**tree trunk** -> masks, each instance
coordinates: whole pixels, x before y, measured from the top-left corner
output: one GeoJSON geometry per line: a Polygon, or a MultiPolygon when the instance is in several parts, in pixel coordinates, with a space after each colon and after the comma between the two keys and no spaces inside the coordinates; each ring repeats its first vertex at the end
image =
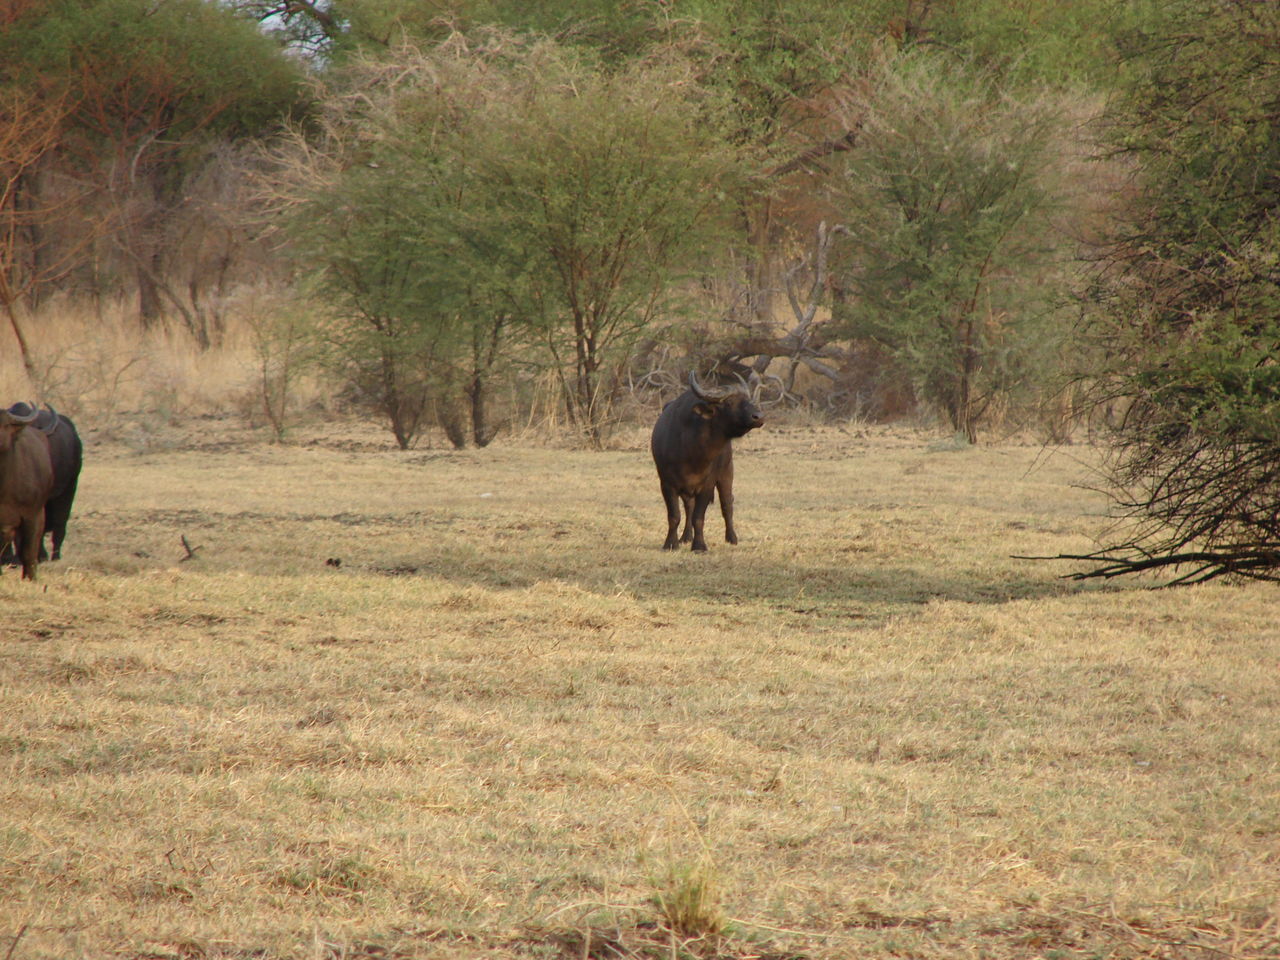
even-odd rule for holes
{"type": "Polygon", "coordinates": [[[453,448],[458,450],[465,449],[467,444],[467,433],[460,403],[453,399],[447,400],[438,400],[435,405],[436,420],[445,433],[453,448]]]}
{"type": "MultiPolygon", "coordinates": [[[[138,315],[143,329],[148,331],[154,328],[162,318],[162,297],[152,268],[142,265],[142,258],[153,258],[151,254],[140,254],[138,266],[135,272],[138,291],[138,315]]],[[[153,262],[158,266],[158,256],[154,256],[153,262]]]]}
{"type": "Polygon", "coordinates": [[[772,222],[772,200],[766,197],[754,217],[748,212],[748,218],[751,222],[750,248],[754,254],[751,265],[750,288],[751,307],[757,320],[766,323],[772,323],[775,318],[773,312],[773,298],[775,286],[775,276],[770,233],[772,222]]]}
{"type": "Polygon", "coordinates": [[[381,404],[388,418],[399,449],[407,450],[413,435],[413,430],[406,420],[404,404],[402,400],[394,357],[384,349],[381,359],[381,404]]]}
{"type": "Polygon", "coordinates": [[[602,413],[599,408],[598,397],[598,384],[599,358],[592,324],[584,317],[580,316],[575,319],[577,365],[574,402],[579,410],[579,422],[585,427],[587,438],[593,447],[599,448],[603,441],[602,413]]]}
{"type": "Polygon", "coordinates": [[[37,371],[23,329],[27,317],[19,315],[25,313],[4,272],[0,269],[0,302],[3,306],[19,349],[19,353],[30,383],[34,386],[37,384],[37,371]]]}
{"type": "Polygon", "coordinates": [[[971,311],[966,317],[963,326],[962,359],[959,398],[960,421],[957,425],[957,429],[964,432],[967,442],[971,444],[976,443],[976,430],[977,412],[974,405],[973,384],[978,364],[978,352],[974,339],[975,333],[973,316],[971,311]]]}
{"type": "Polygon", "coordinates": [[[46,276],[50,271],[48,266],[49,250],[38,207],[38,174],[27,170],[16,179],[14,193],[14,208],[18,213],[21,221],[25,221],[21,230],[27,250],[25,269],[28,305],[32,311],[37,311],[47,292],[46,276]]]}
{"type": "Polygon", "coordinates": [[[487,385],[483,377],[477,373],[465,389],[470,401],[473,440],[477,447],[486,447],[495,437],[498,431],[489,423],[488,398],[487,385]]]}

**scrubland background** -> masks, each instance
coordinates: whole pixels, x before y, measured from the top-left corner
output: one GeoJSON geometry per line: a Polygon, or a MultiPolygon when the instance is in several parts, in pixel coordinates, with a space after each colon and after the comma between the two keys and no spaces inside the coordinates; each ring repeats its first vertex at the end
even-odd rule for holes
{"type": "Polygon", "coordinates": [[[0,7],[0,403],[50,403],[78,423],[87,452],[63,557],[30,582],[0,574],[0,960],[414,960],[418,958],[1092,960],[1269,960],[1280,955],[1280,652],[1273,585],[1226,582],[1172,591],[1141,575],[1076,582],[1070,562],[1022,559],[1109,550],[1121,566],[1218,549],[1207,572],[1276,576],[1280,384],[1277,374],[1278,6],[1261,0],[1134,3],[673,0],[661,2],[17,0],[0,7]],[[757,390],[769,423],[736,445],[739,547],[709,521],[710,553],[663,552],[664,512],[647,448],[649,426],[692,371],[757,390]]]}

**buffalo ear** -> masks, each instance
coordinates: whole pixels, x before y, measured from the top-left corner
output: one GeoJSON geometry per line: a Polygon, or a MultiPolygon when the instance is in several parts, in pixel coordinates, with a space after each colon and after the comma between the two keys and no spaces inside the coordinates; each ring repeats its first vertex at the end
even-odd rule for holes
{"type": "Polygon", "coordinates": [[[714,406],[706,402],[699,402],[693,406],[692,410],[695,415],[703,419],[713,419],[715,412],[714,406]]]}

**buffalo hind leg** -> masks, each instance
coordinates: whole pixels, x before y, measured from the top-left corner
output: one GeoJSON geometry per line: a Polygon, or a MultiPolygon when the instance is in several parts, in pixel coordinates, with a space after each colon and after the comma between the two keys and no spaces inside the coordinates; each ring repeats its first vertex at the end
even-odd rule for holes
{"type": "Polygon", "coordinates": [[[46,559],[59,560],[61,553],[61,548],[65,535],[75,489],[74,485],[58,498],[47,503],[45,509],[45,533],[50,536],[52,543],[52,556],[46,554],[42,543],[40,559],[43,563],[46,559]]]}
{"type": "Polygon", "coordinates": [[[662,493],[666,507],[668,524],[666,539],[663,545],[663,550],[676,550],[679,545],[678,533],[681,516],[681,499],[674,489],[662,483],[662,493]]]}

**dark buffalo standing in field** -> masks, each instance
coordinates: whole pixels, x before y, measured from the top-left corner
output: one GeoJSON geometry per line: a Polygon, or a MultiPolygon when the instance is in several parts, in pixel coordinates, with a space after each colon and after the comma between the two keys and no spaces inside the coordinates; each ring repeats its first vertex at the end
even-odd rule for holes
{"type": "MultiPolygon", "coordinates": [[[[76,487],[79,482],[79,472],[84,461],[84,446],[70,417],[51,408],[36,415],[36,425],[49,439],[49,459],[54,469],[54,489],[45,505],[45,530],[52,541],[52,559],[63,557],[63,540],[67,539],[67,521],[72,513],[72,503],[76,496],[76,487]]],[[[40,544],[40,559],[45,559],[45,544],[40,544]]]]}
{"type": "MultiPolygon", "coordinates": [[[[51,560],[60,560],[62,542],[65,538],[67,524],[76,492],[83,459],[83,444],[70,417],[48,408],[38,414],[34,425],[48,437],[54,481],[53,489],[45,508],[45,530],[51,537],[51,560]]],[[[42,543],[40,554],[41,561],[47,558],[42,543]]]]}
{"type": "Polygon", "coordinates": [[[668,528],[664,549],[675,550],[681,542],[692,542],[692,551],[707,551],[703,530],[706,511],[718,490],[727,543],[736,544],[738,540],[733,524],[733,470],[731,441],[762,425],[765,418],[746,391],[737,387],[714,390],[704,388],[691,371],[688,390],[665,406],[654,427],[651,448],[667,510],[668,528]],[[683,534],[677,537],[683,502],[685,517],[683,534]]]}
{"type": "Polygon", "coordinates": [[[15,542],[20,557],[23,579],[35,580],[45,521],[45,505],[53,489],[53,474],[48,437],[37,429],[31,429],[38,413],[25,404],[18,404],[8,410],[0,411],[0,546],[15,542]]]}
{"type": "MultiPolygon", "coordinates": [[[[38,429],[47,437],[54,481],[53,490],[45,506],[44,532],[52,536],[52,560],[60,559],[61,551],[82,465],[83,449],[81,440],[71,419],[49,407],[38,412],[31,426],[38,429]]],[[[0,562],[14,564],[18,560],[12,549],[6,547],[0,562]]],[[[9,410],[20,414],[33,408],[26,404],[16,404],[9,410]]],[[[51,558],[41,541],[38,558],[42,562],[51,558]]]]}

